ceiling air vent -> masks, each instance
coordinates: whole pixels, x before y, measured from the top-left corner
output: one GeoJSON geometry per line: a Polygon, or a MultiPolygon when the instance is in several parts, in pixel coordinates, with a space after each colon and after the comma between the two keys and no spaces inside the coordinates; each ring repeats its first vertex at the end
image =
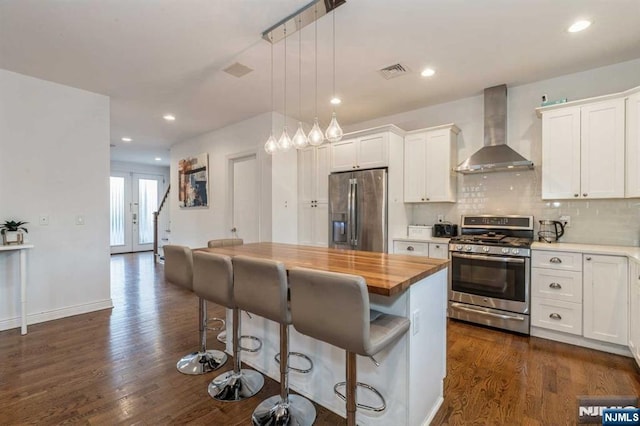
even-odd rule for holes
{"type": "Polygon", "coordinates": [[[394,78],[407,74],[409,71],[408,67],[398,63],[384,68],[378,71],[384,78],[388,80],[394,78]]]}
{"type": "Polygon", "coordinates": [[[237,62],[222,70],[225,72],[231,75],[239,78],[253,71],[253,69],[252,69],[247,66],[237,62]]]}

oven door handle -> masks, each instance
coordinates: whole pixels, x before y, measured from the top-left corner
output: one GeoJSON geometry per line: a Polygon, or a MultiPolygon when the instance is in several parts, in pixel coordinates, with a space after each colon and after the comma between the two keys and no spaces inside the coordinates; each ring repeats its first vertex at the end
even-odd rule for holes
{"type": "Polygon", "coordinates": [[[453,257],[468,259],[484,260],[489,261],[507,263],[513,263],[524,264],[525,260],[522,258],[503,257],[495,256],[475,255],[463,254],[454,252],[455,253],[451,253],[452,258],[453,257]]]}
{"type": "Polygon", "coordinates": [[[481,314],[506,320],[512,320],[523,321],[526,319],[522,316],[518,315],[513,315],[499,314],[488,311],[477,309],[471,308],[467,306],[454,302],[450,304],[452,308],[464,311],[481,314]]]}

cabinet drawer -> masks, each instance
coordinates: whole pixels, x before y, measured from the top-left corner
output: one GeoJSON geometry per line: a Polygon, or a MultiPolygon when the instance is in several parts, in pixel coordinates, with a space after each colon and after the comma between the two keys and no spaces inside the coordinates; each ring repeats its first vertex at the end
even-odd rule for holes
{"type": "Polygon", "coordinates": [[[578,335],[582,335],[582,304],[568,302],[534,297],[532,298],[531,315],[531,325],[539,327],[578,335]]]}
{"type": "Polygon", "coordinates": [[[538,267],[562,270],[581,271],[582,269],[582,253],[549,251],[539,250],[533,250],[532,255],[532,267],[538,267]]]}
{"type": "Polygon", "coordinates": [[[429,256],[429,244],[421,242],[395,241],[394,244],[394,254],[403,254],[419,256],[429,256]]]}
{"type": "Polygon", "coordinates": [[[429,243],[429,257],[433,258],[442,259],[448,259],[448,244],[444,243],[429,243]]]}
{"type": "Polygon", "coordinates": [[[570,271],[556,270],[544,268],[532,268],[532,297],[546,298],[555,300],[559,300],[576,303],[582,303],[582,272],[578,271],[570,271]]]}

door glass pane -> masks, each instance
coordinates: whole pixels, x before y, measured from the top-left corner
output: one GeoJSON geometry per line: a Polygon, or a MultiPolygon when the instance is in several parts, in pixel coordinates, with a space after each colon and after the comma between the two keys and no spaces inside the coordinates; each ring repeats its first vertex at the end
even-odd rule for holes
{"type": "Polygon", "coordinates": [[[124,202],[125,198],[124,189],[124,183],[125,179],[122,177],[112,177],[110,179],[110,246],[124,245],[125,219],[125,215],[124,202]]]}
{"type": "Polygon", "coordinates": [[[153,225],[153,213],[158,209],[158,184],[157,180],[149,179],[139,179],[139,185],[138,189],[139,193],[138,201],[139,205],[139,221],[138,244],[148,244],[153,243],[154,232],[153,225]]]}

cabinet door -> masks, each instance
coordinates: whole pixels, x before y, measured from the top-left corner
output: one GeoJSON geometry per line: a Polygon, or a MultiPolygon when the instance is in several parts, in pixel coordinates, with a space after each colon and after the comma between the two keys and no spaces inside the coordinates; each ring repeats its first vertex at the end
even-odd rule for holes
{"type": "Polygon", "coordinates": [[[624,184],[625,164],[624,153],[625,149],[624,132],[625,121],[624,112],[624,98],[583,106],[581,112],[581,197],[586,198],[624,198],[624,184]]]}
{"type": "Polygon", "coordinates": [[[426,153],[426,135],[423,133],[409,135],[405,138],[404,145],[404,202],[420,202],[425,201],[426,183],[426,169],[425,165],[426,153]]]}
{"type": "Polygon", "coordinates": [[[329,145],[331,153],[331,172],[351,170],[356,169],[357,159],[357,140],[351,139],[349,140],[343,140],[329,145]]]}
{"type": "Polygon", "coordinates": [[[328,203],[321,203],[316,205],[312,208],[313,212],[313,240],[312,244],[323,247],[328,247],[328,203]]]}
{"type": "Polygon", "coordinates": [[[426,162],[425,166],[426,174],[426,201],[437,202],[444,202],[455,201],[452,185],[452,165],[450,161],[452,147],[451,144],[451,133],[449,129],[445,129],[426,133],[426,162]]]}
{"type": "Polygon", "coordinates": [[[304,245],[314,245],[313,225],[314,227],[314,217],[315,207],[311,207],[315,204],[314,203],[308,202],[299,204],[298,223],[298,240],[299,244],[304,245]]]}
{"type": "Polygon", "coordinates": [[[580,118],[581,112],[580,107],[572,107],[544,112],[542,119],[542,199],[564,199],[580,197],[580,118]]]}
{"type": "Polygon", "coordinates": [[[402,254],[416,256],[429,256],[429,244],[424,242],[406,241],[394,241],[394,254],[402,254]]]}
{"type": "Polygon", "coordinates": [[[628,337],[628,275],[627,258],[618,256],[592,255],[583,254],[583,333],[584,337],[627,346],[628,337]]]}
{"type": "Polygon", "coordinates": [[[433,258],[442,259],[448,259],[448,244],[444,243],[429,243],[429,257],[433,258]]]}
{"type": "Polygon", "coordinates": [[[308,147],[298,152],[298,184],[299,192],[298,190],[299,202],[309,203],[315,196],[315,186],[314,177],[316,173],[315,162],[315,147],[308,147]]]}
{"type": "Polygon", "coordinates": [[[629,339],[628,346],[639,366],[640,366],[640,263],[633,261],[630,268],[629,309],[629,339]]]}
{"type": "Polygon", "coordinates": [[[366,136],[358,139],[357,159],[356,168],[364,169],[388,166],[388,134],[384,133],[385,134],[366,136]]]}
{"type": "Polygon", "coordinates": [[[627,129],[626,142],[626,159],[627,163],[626,172],[626,197],[640,197],[640,93],[636,93],[628,98],[626,102],[626,125],[627,129]]]}
{"type": "Polygon", "coordinates": [[[329,145],[323,145],[315,148],[315,163],[313,177],[314,175],[314,196],[312,199],[319,203],[328,203],[328,186],[329,164],[329,156],[330,150],[329,145]]]}

